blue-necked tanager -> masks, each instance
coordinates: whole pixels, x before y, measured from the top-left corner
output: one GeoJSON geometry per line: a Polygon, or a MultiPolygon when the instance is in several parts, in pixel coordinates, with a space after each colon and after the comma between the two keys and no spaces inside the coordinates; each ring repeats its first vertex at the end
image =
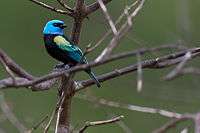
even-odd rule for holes
{"type": "MultiPolygon", "coordinates": [[[[78,64],[87,64],[88,62],[86,58],[80,48],[69,40],[64,34],[64,29],[66,26],[63,21],[59,20],[52,20],[48,22],[47,22],[43,30],[44,41],[45,43],[45,47],[49,55],[50,55],[57,60],[63,62],[64,64],[69,66],[72,67],[78,64]]],[[[84,71],[88,73],[90,77],[94,80],[98,88],[99,86],[100,88],[100,84],[98,80],[95,76],[93,72],[92,73],[91,68],[88,68],[84,71]]]]}

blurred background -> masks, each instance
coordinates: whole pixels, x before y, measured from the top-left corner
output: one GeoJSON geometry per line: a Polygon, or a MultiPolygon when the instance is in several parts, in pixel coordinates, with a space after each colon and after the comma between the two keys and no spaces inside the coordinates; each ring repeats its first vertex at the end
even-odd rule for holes
{"type": "MultiPolygon", "coordinates": [[[[78,95],[90,95],[123,103],[163,109],[180,113],[194,113],[200,111],[200,88],[199,84],[200,80],[198,76],[192,75],[186,75],[171,81],[163,81],[161,78],[173,69],[172,67],[167,69],[153,70],[148,69],[143,71],[143,90],[139,94],[136,89],[137,87],[137,73],[135,72],[129,74],[103,83],[101,89],[98,89],[94,86],[82,91],[73,99],[72,110],[72,126],[77,129],[83,125],[85,121],[103,120],[116,115],[123,115],[126,117],[122,120],[134,133],[148,133],[166,123],[169,119],[155,114],[150,114],[103,106],[80,99],[78,95]]],[[[40,76],[49,73],[57,62],[46,53],[44,46],[42,32],[44,24],[49,20],[54,19],[59,19],[63,20],[67,23],[68,27],[65,32],[69,35],[73,20],[65,15],[59,15],[32,3],[27,0],[0,1],[0,38],[1,40],[0,47],[19,64],[29,72],[36,76],[40,76]]],[[[123,39],[118,48],[115,49],[115,53],[128,50],[131,50],[143,47],[153,47],[166,44],[174,44],[180,41],[187,47],[199,46],[200,42],[200,19],[199,14],[200,0],[147,0],[144,7],[141,12],[134,21],[134,26],[130,33],[123,39]]],[[[55,106],[57,97],[57,92],[56,87],[48,91],[42,92],[33,92],[27,89],[8,89],[3,91],[6,101],[19,120],[28,128],[30,128],[48,114],[50,115],[55,106]]],[[[80,46],[83,50],[90,42],[93,46],[109,28],[109,26],[100,10],[89,16],[89,19],[84,21],[81,37],[80,46]]],[[[113,62],[106,65],[95,68],[94,70],[97,75],[134,63],[138,60],[134,57],[123,60],[113,62]]],[[[134,2],[130,0],[113,0],[107,7],[114,21],[116,20],[127,4],[134,2]]],[[[117,124],[89,128],[86,132],[91,133],[100,133],[104,132],[117,133],[124,133],[123,129],[117,124]]],[[[9,133],[17,133],[16,128],[7,120],[3,118],[2,110],[0,112],[0,128],[9,133]]],[[[110,37],[95,51],[86,56],[90,60],[94,59],[103,49],[108,44],[110,37]]],[[[174,52],[171,50],[164,51],[146,55],[141,58],[144,59],[155,57],[174,52]]],[[[176,133],[181,131],[185,126],[190,127],[190,132],[193,133],[192,124],[187,122],[182,124],[176,129],[170,130],[171,133],[176,133]]],[[[88,75],[81,72],[76,75],[75,79],[87,79],[88,75]]],[[[192,66],[199,67],[198,58],[189,62],[188,66],[192,66]]],[[[0,79],[7,76],[0,66],[0,79]]],[[[50,4],[59,7],[59,4],[51,0],[45,1],[50,4]]],[[[37,133],[41,133],[44,128],[40,127],[33,132],[37,133]]],[[[71,6],[74,5],[74,0],[67,0],[71,6]]],[[[94,0],[85,0],[88,4],[94,2],[94,0]]],[[[54,132],[52,125],[50,132],[54,132]]]]}

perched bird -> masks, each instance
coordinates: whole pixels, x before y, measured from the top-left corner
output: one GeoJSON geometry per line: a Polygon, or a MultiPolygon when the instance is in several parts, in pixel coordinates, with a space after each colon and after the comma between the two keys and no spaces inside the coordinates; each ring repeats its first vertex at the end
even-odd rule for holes
{"type": "MultiPolygon", "coordinates": [[[[64,64],[69,66],[72,67],[78,64],[86,64],[88,63],[86,58],[80,48],[71,42],[64,34],[64,29],[66,26],[63,21],[59,20],[52,20],[48,22],[47,22],[43,30],[43,33],[45,45],[47,51],[51,56],[59,61],[63,62],[64,64]]],[[[98,80],[93,73],[90,68],[89,68],[85,70],[89,75],[95,82],[98,88],[99,86],[100,88],[100,84],[98,80]]]]}

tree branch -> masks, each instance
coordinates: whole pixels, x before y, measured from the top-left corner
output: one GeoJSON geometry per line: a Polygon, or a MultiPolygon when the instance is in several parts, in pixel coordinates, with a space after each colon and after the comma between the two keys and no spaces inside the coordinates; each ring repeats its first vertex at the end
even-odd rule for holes
{"type": "Polygon", "coordinates": [[[70,12],[72,12],[73,14],[74,10],[70,8],[67,4],[65,4],[63,0],[57,0],[59,4],[69,11],[70,12]]]}
{"type": "Polygon", "coordinates": [[[182,114],[174,112],[169,112],[171,111],[155,108],[149,107],[145,107],[131,104],[127,104],[114,101],[109,100],[102,98],[98,98],[94,96],[88,95],[79,94],[75,96],[77,97],[75,98],[77,98],[88,101],[93,103],[97,103],[98,104],[107,106],[117,108],[126,109],[132,111],[136,111],[145,113],[156,114],[169,118],[177,118],[177,119],[181,117],[182,115],[182,114]]]}
{"type": "Polygon", "coordinates": [[[95,126],[103,125],[107,124],[114,123],[121,120],[121,119],[125,117],[121,115],[121,116],[116,117],[106,120],[100,121],[90,122],[86,122],[84,126],[80,129],[79,133],[84,133],[84,132],[88,127],[95,126]]]}
{"type": "Polygon", "coordinates": [[[187,52],[183,58],[183,60],[176,66],[177,67],[163,78],[166,80],[170,80],[174,78],[180,73],[187,62],[191,57],[191,55],[190,51],[188,52],[187,52]]]}
{"type": "Polygon", "coordinates": [[[10,87],[16,88],[20,86],[22,86],[27,87],[27,88],[32,90],[33,91],[42,91],[49,90],[51,86],[52,87],[55,84],[58,79],[54,79],[48,80],[32,86],[24,86],[24,84],[28,84],[33,81],[31,81],[25,78],[15,77],[15,83],[13,83],[13,79],[11,78],[7,78],[0,80],[0,87],[1,89],[12,88],[10,87]]]}
{"type": "Polygon", "coordinates": [[[108,22],[114,35],[117,35],[117,30],[114,23],[113,22],[110,15],[109,14],[106,7],[103,2],[102,0],[98,0],[98,2],[104,14],[104,15],[108,22]]]}
{"type": "Polygon", "coordinates": [[[108,45],[96,59],[96,61],[98,61],[109,57],[113,50],[117,45],[121,39],[121,38],[125,36],[128,31],[132,28],[132,20],[135,16],[136,18],[136,16],[142,8],[145,2],[145,0],[141,0],[138,6],[131,14],[127,16],[127,20],[121,27],[117,34],[117,35],[114,36],[108,45]]]}
{"type": "Polygon", "coordinates": [[[13,125],[14,126],[15,126],[17,130],[21,133],[24,133],[28,131],[26,127],[20,122],[12,112],[8,105],[7,104],[4,97],[3,93],[1,93],[0,96],[0,105],[1,109],[7,118],[13,125]]]}
{"type": "Polygon", "coordinates": [[[185,114],[187,115],[183,115],[179,118],[176,118],[171,120],[158,129],[157,128],[154,132],[153,130],[153,133],[163,133],[170,129],[171,128],[175,127],[176,125],[183,121],[191,119],[194,120],[194,116],[193,115],[185,114]]]}
{"type": "Polygon", "coordinates": [[[45,8],[57,13],[62,14],[68,15],[72,17],[74,17],[73,13],[71,12],[66,11],[59,9],[56,8],[46,4],[37,0],[28,0],[30,1],[45,8]]]}
{"type": "MultiPolygon", "coordinates": [[[[98,62],[92,62],[88,64],[79,65],[74,67],[67,70],[60,71],[58,72],[54,72],[43,76],[35,79],[26,83],[20,84],[16,84],[15,88],[16,87],[26,87],[33,86],[45,81],[60,77],[60,76],[76,72],[87,69],[89,67],[94,67],[105,64],[112,61],[121,59],[136,55],[139,51],[130,51],[132,52],[127,52],[111,56],[110,58],[102,60],[98,62]]],[[[159,67],[157,68],[166,67],[175,64],[176,64],[182,60],[178,58],[184,56],[186,52],[191,51],[192,55],[193,58],[198,55],[199,55],[200,49],[199,47],[196,48],[194,48],[171,54],[161,57],[154,59],[147,60],[142,62],[143,68],[149,66],[149,68],[154,68],[159,67]],[[172,62],[171,64],[172,59],[177,59],[176,62],[172,62]],[[165,63],[166,64],[163,64],[161,63],[165,63]],[[170,62],[170,65],[169,63],[170,62]]],[[[130,66],[125,69],[123,73],[127,73],[131,71],[135,70],[135,66],[136,64],[135,64],[131,66],[130,66]]],[[[107,76],[109,80],[112,77],[112,74],[107,76]]],[[[119,72],[115,73],[113,76],[116,77],[116,75],[119,75],[119,72]]],[[[140,48],[141,52],[148,51],[150,50],[141,50],[140,48]]]]}
{"type": "Polygon", "coordinates": [[[1,48],[0,50],[0,57],[7,67],[9,67],[10,71],[11,70],[16,74],[21,77],[26,78],[30,80],[34,79],[34,77],[30,74],[27,72],[12,60],[1,48]]]}
{"type": "MultiPolygon", "coordinates": [[[[112,30],[110,29],[105,33],[104,33],[102,38],[99,39],[95,45],[87,49],[88,50],[84,53],[87,54],[88,54],[88,53],[93,51],[94,50],[108,37],[112,32],[112,30]]],[[[118,18],[115,22],[115,26],[116,25],[121,22],[122,19],[125,15],[125,10],[118,18]]],[[[137,1],[133,2],[130,6],[126,6],[128,7],[125,9],[127,12],[131,10],[138,2],[139,1],[137,1]]]]}
{"type": "MultiPolygon", "coordinates": [[[[98,2],[96,2],[86,7],[86,14],[88,15],[94,12],[100,8],[100,6],[98,2]]],[[[112,1],[113,0],[102,0],[105,5],[112,1]]]]}

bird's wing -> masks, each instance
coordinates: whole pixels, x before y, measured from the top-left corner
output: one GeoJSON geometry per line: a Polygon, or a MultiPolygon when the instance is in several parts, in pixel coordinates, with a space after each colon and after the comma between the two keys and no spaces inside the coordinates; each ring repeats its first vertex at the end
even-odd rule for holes
{"type": "Polygon", "coordinates": [[[87,63],[87,61],[85,57],[83,57],[83,53],[80,48],[75,45],[72,44],[67,40],[63,37],[61,36],[56,36],[54,39],[54,41],[59,47],[61,49],[67,52],[68,52],[68,54],[70,57],[71,58],[77,62],[82,63],[87,63]]]}

